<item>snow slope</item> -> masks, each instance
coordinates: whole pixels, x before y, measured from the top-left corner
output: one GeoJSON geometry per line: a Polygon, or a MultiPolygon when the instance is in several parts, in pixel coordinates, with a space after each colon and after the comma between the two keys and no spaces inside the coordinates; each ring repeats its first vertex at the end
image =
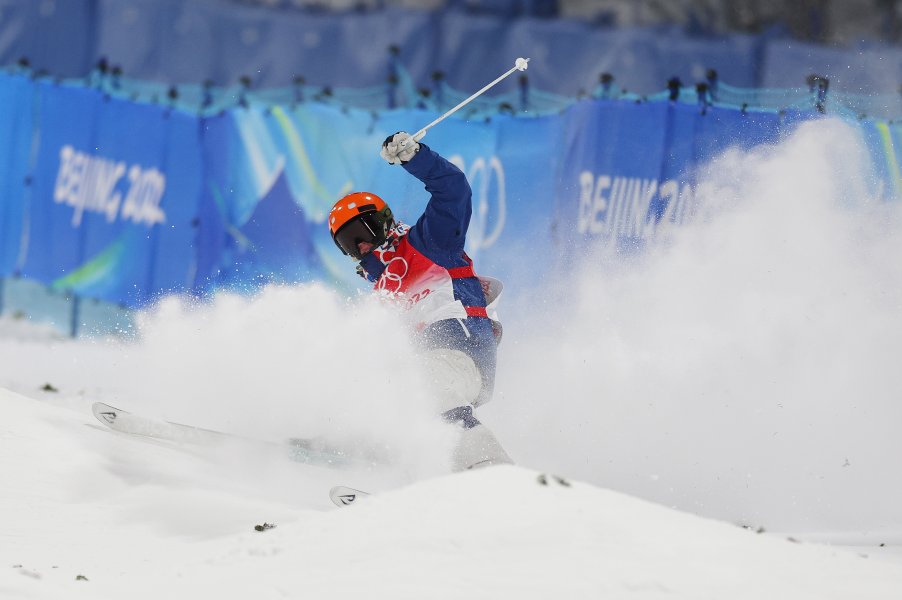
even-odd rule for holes
{"type": "Polygon", "coordinates": [[[56,407],[3,390],[0,394],[4,415],[1,431],[0,479],[5,482],[0,497],[0,595],[4,598],[275,598],[290,597],[461,598],[636,597],[647,598],[898,598],[902,587],[902,566],[833,548],[792,541],[691,515],[580,482],[540,484],[535,471],[508,466],[430,479],[338,509],[327,503],[327,487],[344,475],[273,459],[252,465],[216,452],[132,438],[103,429],[87,412],[56,407]],[[253,527],[266,521],[277,526],[259,533],[253,527]],[[294,479],[278,492],[280,479],[294,479]]]}

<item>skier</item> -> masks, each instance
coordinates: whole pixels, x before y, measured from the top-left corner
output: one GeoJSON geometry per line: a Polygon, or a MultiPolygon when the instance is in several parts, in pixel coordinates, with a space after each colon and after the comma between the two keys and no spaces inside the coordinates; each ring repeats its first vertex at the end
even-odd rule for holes
{"type": "Polygon", "coordinates": [[[445,420],[461,428],[460,438],[452,457],[452,468],[459,470],[512,462],[492,432],[473,415],[472,409],[488,401],[492,396],[496,365],[496,347],[501,334],[500,323],[490,317],[491,305],[500,292],[500,281],[476,276],[471,261],[464,251],[465,238],[471,215],[471,190],[465,176],[459,169],[425,145],[415,141],[405,132],[399,132],[385,139],[380,154],[390,165],[400,164],[409,173],[423,182],[431,196],[422,215],[412,227],[395,220],[389,206],[377,194],[355,191],[336,202],[328,217],[331,236],[339,249],[358,263],[356,272],[374,284],[374,289],[400,302],[424,349],[423,357],[439,412],[445,420]]]}

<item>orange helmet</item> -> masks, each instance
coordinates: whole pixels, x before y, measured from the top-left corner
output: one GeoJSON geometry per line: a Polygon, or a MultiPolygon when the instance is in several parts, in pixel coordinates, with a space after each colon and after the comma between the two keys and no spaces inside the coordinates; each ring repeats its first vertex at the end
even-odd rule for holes
{"type": "Polygon", "coordinates": [[[367,192],[354,192],[345,196],[333,205],[328,218],[329,229],[335,243],[342,252],[357,260],[362,258],[358,245],[359,242],[365,242],[378,246],[385,242],[388,233],[394,223],[392,212],[386,203],[377,195],[367,192]]]}

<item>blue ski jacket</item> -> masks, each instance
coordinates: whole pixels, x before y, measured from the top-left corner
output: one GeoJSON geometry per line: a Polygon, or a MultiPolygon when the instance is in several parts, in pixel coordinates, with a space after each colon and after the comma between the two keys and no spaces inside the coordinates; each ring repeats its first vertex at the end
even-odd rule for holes
{"type": "Polygon", "coordinates": [[[492,322],[486,315],[486,298],[483,285],[472,270],[472,262],[463,250],[472,213],[472,192],[465,176],[458,168],[424,144],[420,144],[420,149],[402,168],[424,183],[430,198],[423,213],[412,227],[397,226],[386,244],[363,257],[361,265],[368,279],[376,283],[377,289],[409,292],[409,302],[420,302],[424,305],[442,298],[435,283],[437,277],[433,271],[443,271],[445,287],[452,290],[442,304],[458,304],[454,318],[427,319],[420,333],[421,339],[427,346],[439,348],[444,347],[460,350],[472,357],[483,378],[483,392],[476,404],[487,401],[491,397],[496,367],[496,340],[492,322]],[[419,283],[409,290],[403,280],[416,277],[425,272],[421,279],[432,284],[419,283]],[[393,259],[400,254],[404,259],[402,267],[394,267],[393,259]]]}

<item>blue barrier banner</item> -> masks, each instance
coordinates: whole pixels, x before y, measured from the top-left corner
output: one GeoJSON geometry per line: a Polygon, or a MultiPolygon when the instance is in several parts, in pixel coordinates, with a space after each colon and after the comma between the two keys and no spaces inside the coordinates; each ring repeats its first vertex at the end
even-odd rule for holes
{"type": "Polygon", "coordinates": [[[227,156],[229,151],[228,123],[231,118],[227,112],[214,117],[202,119],[202,128],[201,149],[202,153],[201,188],[199,192],[196,222],[195,255],[195,276],[190,285],[191,292],[201,294],[214,287],[214,282],[220,271],[226,239],[227,210],[223,196],[228,180],[220,173],[225,168],[216,166],[222,164],[222,157],[210,152],[213,148],[227,156]]]}
{"type": "Polygon", "coordinates": [[[563,159],[555,193],[555,224],[565,248],[572,252],[577,252],[599,238],[632,243],[645,237],[648,224],[648,209],[662,191],[662,178],[667,145],[673,137],[671,113],[676,107],[668,103],[641,104],[604,101],[593,101],[578,104],[564,116],[564,133],[561,150],[563,159]]]}
{"type": "MultiPolygon", "coordinates": [[[[379,113],[312,102],[290,105],[248,105],[205,118],[160,106],[108,97],[94,89],[14,76],[0,77],[0,134],[8,143],[0,149],[0,189],[6,194],[0,208],[0,265],[5,275],[19,269],[24,276],[79,295],[140,308],[167,292],[207,293],[219,288],[253,290],[268,282],[325,281],[349,290],[369,287],[332,242],[325,220],[335,200],[352,191],[372,191],[387,200],[398,219],[412,224],[421,215],[429,196],[423,185],[399,166],[388,165],[378,154],[384,138],[400,130],[414,132],[439,116],[431,110],[398,109],[379,113]]],[[[745,149],[776,142],[801,122],[822,116],[811,108],[770,111],[740,110],[675,101],[627,101],[598,99],[578,102],[562,114],[530,118],[506,116],[475,120],[453,117],[430,130],[423,141],[462,169],[473,189],[473,210],[466,247],[480,273],[498,277],[513,289],[540,288],[565,262],[579,260],[601,244],[636,253],[661,226],[680,225],[692,215],[698,181],[706,164],[730,147],[745,149]]],[[[902,127],[883,121],[855,121],[873,157],[879,197],[898,198],[902,189],[899,161],[902,127]]]]}
{"type": "Polygon", "coordinates": [[[575,251],[601,243],[612,243],[623,251],[640,249],[662,221],[678,225],[692,215],[699,169],[729,147],[747,150],[757,145],[776,142],[787,126],[797,120],[812,118],[812,111],[788,115],[771,112],[752,112],[668,102],[634,104],[619,102],[598,101],[576,105],[565,117],[564,159],[556,195],[558,228],[576,233],[571,239],[575,251]]]}
{"type": "Polygon", "coordinates": [[[102,210],[113,190],[107,190],[102,198],[95,198],[94,191],[107,183],[119,168],[115,161],[89,160],[88,153],[94,148],[94,132],[102,100],[97,93],[77,87],[62,87],[41,81],[36,87],[38,98],[38,127],[41,137],[33,178],[28,224],[29,229],[26,260],[22,270],[24,275],[49,284],[80,266],[83,254],[83,230],[81,226],[89,203],[93,210],[102,210]],[[86,191],[81,199],[77,195],[78,188],[75,177],[80,172],[87,172],[88,163],[93,163],[91,170],[99,174],[92,177],[98,183],[80,188],[86,191]],[[80,171],[77,165],[84,165],[80,171]]]}
{"type": "Polygon", "coordinates": [[[0,227],[0,275],[10,275],[16,269],[22,239],[26,194],[28,189],[33,123],[33,81],[24,77],[2,77],[0,81],[0,141],[0,174],[0,227]]]}
{"type": "MultiPolygon", "coordinates": [[[[466,247],[482,272],[507,279],[509,284],[525,287],[541,285],[558,259],[576,259],[598,243],[612,243],[624,251],[639,251],[661,222],[679,225],[692,215],[699,168],[730,146],[742,149],[778,141],[787,127],[817,115],[813,111],[755,112],[668,102],[628,102],[598,100],[579,103],[562,116],[527,119],[496,117],[489,122],[445,121],[423,140],[463,169],[473,188],[473,214],[466,247]]],[[[215,198],[204,205],[213,209],[210,231],[222,231],[215,261],[215,285],[248,285],[253,282],[325,279],[350,287],[367,285],[354,277],[352,264],[338,252],[327,233],[324,217],[334,201],[348,192],[366,190],[379,194],[392,206],[397,218],[411,222],[418,218],[428,197],[421,184],[401,169],[384,164],[377,151],[384,137],[399,130],[414,131],[437,116],[427,111],[396,110],[378,114],[315,104],[232,111],[207,128],[207,169],[215,198]]]]}
{"type": "Polygon", "coordinates": [[[313,222],[324,223],[326,213],[343,189],[350,191],[347,173],[341,173],[343,165],[349,164],[345,142],[347,125],[339,118],[328,132],[323,126],[330,121],[312,118],[317,127],[304,126],[311,118],[307,107],[289,110],[282,107],[264,108],[251,107],[230,112],[206,121],[204,141],[205,182],[200,221],[202,244],[196,288],[200,290],[231,285],[316,279],[322,275],[324,267],[320,259],[321,240],[316,242],[317,228],[309,225],[313,222]]]}
{"type": "MultiPolygon", "coordinates": [[[[147,124],[161,128],[162,147],[158,149],[159,157],[158,169],[165,179],[165,189],[158,204],[165,215],[165,222],[150,226],[143,226],[146,242],[152,245],[150,272],[145,293],[145,299],[152,299],[161,293],[188,291],[193,286],[197,263],[197,221],[202,190],[204,169],[202,141],[202,120],[195,115],[178,111],[152,110],[147,124]]],[[[154,169],[154,164],[148,156],[148,163],[141,163],[147,177],[147,169],[154,169]]]]}
{"type": "MultiPolygon", "coordinates": [[[[784,120],[779,113],[772,111],[739,111],[727,108],[707,107],[704,113],[697,113],[696,145],[698,149],[694,161],[703,163],[710,161],[730,146],[743,150],[749,150],[762,144],[772,144],[778,142],[785,130],[784,120]]],[[[814,115],[808,110],[806,119],[814,115]]]]}
{"type": "Polygon", "coordinates": [[[468,173],[474,193],[474,226],[481,235],[470,240],[479,246],[480,260],[476,270],[502,278],[514,297],[518,295],[518,288],[536,288],[547,282],[548,273],[559,251],[560,235],[555,229],[554,210],[555,179],[562,134],[562,118],[546,117],[525,120],[507,117],[493,119],[497,137],[495,153],[486,159],[475,173],[468,173]]]}
{"type": "Polygon", "coordinates": [[[682,104],[671,104],[667,111],[666,137],[663,141],[664,159],[657,192],[652,199],[647,221],[649,225],[657,224],[663,219],[672,224],[679,224],[692,214],[699,170],[712,160],[729,148],[748,150],[755,146],[777,142],[783,129],[783,122],[776,112],[746,112],[715,107],[702,107],[682,104]]]}
{"type": "Polygon", "coordinates": [[[159,106],[149,106],[105,98],[94,90],[43,84],[39,85],[40,149],[37,155],[33,191],[29,208],[28,248],[23,274],[50,283],[53,288],[131,306],[142,306],[163,291],[184,289],[193,265],[193,222],[197,209],[200,170],[197,117],[170,113],[159,106]]]}
{"type": "MultiPolygon", "coordinates": [[[[341,110],[327,105],[307,104],[293,108],[280,106],[232,111],[226,116],[208,120],[205,137],[207,182],[201,215],[201,235],[206,241],[201,251],[198,289],[227,285],[328,278],[345,286],[360,286],[353,263],[339,252],[328,232],[326,217],[334,202],[351,191],[372,191],[387,200],[398,218],[413,223],[422,212],[428,197],[421,184],[399,167],[389,165],[378,155],[382,142],[389,135],[403,129],[413,131],[436,118],[432,112],[404,110],[390,111],[377,116],[361,110],[341,110]],[[216,235],[221,222],[222,235],[216,235]]],[[[441,151],[461,168],[480,169],[493,154],[495,136],[490,125],[448,120],[428,141],[449,148],[441,151]]]]}

